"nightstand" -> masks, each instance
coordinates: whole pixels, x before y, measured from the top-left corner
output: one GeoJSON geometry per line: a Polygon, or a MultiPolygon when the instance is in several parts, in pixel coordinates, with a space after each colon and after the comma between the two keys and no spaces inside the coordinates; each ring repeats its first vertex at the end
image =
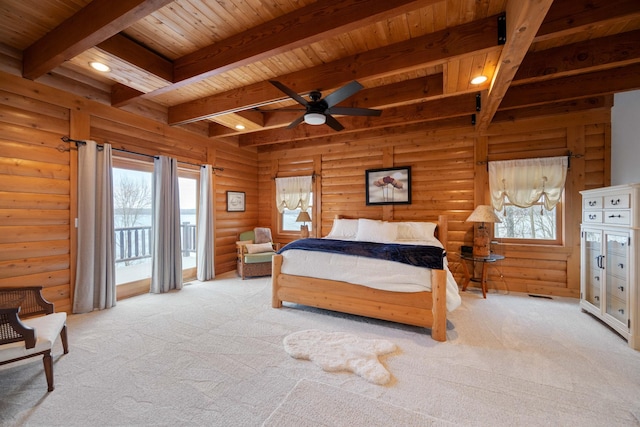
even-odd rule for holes
{"type": "Polygon", "coordinates": [[[471,254],[460,253],[460,256],[464,274],[464,279],[462,287],[462,291],[465,291],[470,281],[479,282],[482,290],[483,296],[486,300],[486,295],[487,287],[486,282],[489,265],[505,258],[503,255],[492,254],[488,257],[476,257],[471,254]],[[476,262],[482,262],[482,272],[480,278],[474,278],[470,273],[466,261],[470,261],[474,268],[476,262]]]}

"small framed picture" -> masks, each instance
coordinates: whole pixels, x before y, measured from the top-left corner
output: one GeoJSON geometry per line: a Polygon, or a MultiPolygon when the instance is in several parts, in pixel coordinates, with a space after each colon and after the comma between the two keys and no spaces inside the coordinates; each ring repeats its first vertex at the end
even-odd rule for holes
{"type": "Polygon", "coordinates": [[[366,205],[373,205],[406,204],[411,204],[411,169],[408,165],[407,167],[401,167],[366,170],[365,174],[366,184],[366,205]]]}
{"type": "Polygon", "coordinates": [[[228,191],[226,192],[227,208],[228,212],[245,212],[245,192],[228,191]]]}

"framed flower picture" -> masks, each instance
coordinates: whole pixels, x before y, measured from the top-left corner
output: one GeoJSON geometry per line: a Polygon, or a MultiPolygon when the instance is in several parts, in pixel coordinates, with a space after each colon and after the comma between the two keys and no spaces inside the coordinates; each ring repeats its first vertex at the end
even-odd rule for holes
{"type": "Polygon", "coordinates": [[[245,212],[245,192],[228,191],[226,192],[227,208],[228,212],[245,212]]]}
{"type": "Polygon", "coordinates": [[[365,170],[366,194],[366,205],[373,205],[404,204],[411,204],[411,169],[408,165],[407,167],[400,167],[365,170]]]}

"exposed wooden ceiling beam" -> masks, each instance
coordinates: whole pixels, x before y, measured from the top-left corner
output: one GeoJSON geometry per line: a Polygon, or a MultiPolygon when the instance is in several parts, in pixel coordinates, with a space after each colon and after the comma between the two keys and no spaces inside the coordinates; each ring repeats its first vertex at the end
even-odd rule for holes
{"type": "Polygon", "coordinates": [[[439,0],[341,0],[328,2],[320,1],[309,5],[216,43],[210,45],[177,59],[174,63],[172,84],[155,90],[147,95],[153,96],[165,93],[214,75],[276,55],[362,26],[438,2],[439,0]]]}
{"type": "Polygon", "coordinates": [[[423,135],[428,132],[433,132],[441,130],[467,128],[472,133],[473,127],[467,117],[454,117],[452,118],[426,122],[420,122],[406,125],[382,128],[371,129],[367,128],[355,132],[347,133],[336,132],[334,134],[300,140],[283,142],[278,144],[262,145],[257,147],[259,152],[265,152],[289,150],[300,148],[307,148],[320,147],[335,144],[350,144],[362,140],[371,140],[379,138],[383,138],[395,135],[405,135],[415,133],[419,133],[423,135]]]}
{"type": "Polygon", "coordinates": [[[613,105],[613,95],[602,95],[604,96],[589,97],[567,101],[557,102],[521,108],[505,109],[500,108],[494,117],[492,123],[504,122],[506,121],[513,122],[523,119],[548,115],[548,116],[588,110],[599,108],[611,108],[613,105]]]}
{"type": "Polygon", "coordinates": [[[640,2],[625,0],[555,0],[551,6],[534,40],[537,42],[561,36],[579,33],[596,25],[605,25],[624,17],[631,18],[640,16],[640,2]]]}
{"type": "Polygon", "coordinates": [[[135,66],[164,80],[169,84],[173,82],[173,63],[169,60],[155,53],[130,39],[122,34],[117,34],[100,43],[95,47],[117,57],[135,66]]]}
{"type": "MultiPolygon", "coordinates": [[[[354,79],[387,76],[398,72],[440,64],[451,58],[500,48],[497,44],[497,16],[493,16],[456,27],[436,32],[420,37],[384,47],[283,76],[277,79],[298,93],[304,93],[317,89],[324,90],[338,87],[354,79]]],[[[230,91],[169,107],[169,123],[173,125],[200,120],[213,116],[237,111],[267,104],[286,97],[268,82],[261,82],[230,91]]]]}
{"type": "Polygon", "coordinates": [[[75,56],[113,36],[154,11],[173,1],[171,0],[129,0],[123,1],[101,0],[93,0],[82,9],[26,49],[23,55],[23,77],[30,79],[36,79],[75,56]]]}
{"type": "MultiPolygon", "coordinates": [[[[338,117],[339,122],[345,126],[341,133],[355,132],[364,128],[371,129],[428,121],[444,119],[454,117],[467,116],[467,120],[471,123],[471,115],[476,113],[476,94],[463,94],[421,103],[387,109],[380,117],[338,117]]],[[[239,140],[240,146],[246,146],[263,145],[331,135],[337,133],[328,126],[313,126],[302,124],[293,129],[282,128],[244,135],[240,135],[239,140]]]]}
{"type": "Polygon", "coordinates": [[[182,57],[175,61],[175,83],[187,83],[191,80],[205,78],[217,74],[334,36],[350,30],[435,3],[440,0],[367,0],[335,0],[316,2],[224,40],[182,57]]]}
{"type": "Polygon", "coordinates": [[[583,72],[587,70],[591,72],[605,69],[614,68],[629,64],[640,62],[640,30],[636,30],[611,36],[599,38],[550,49],[528,53],[522,62],[514,78],[514,84],[520,84],[560,77],[583,72]]]}
{"type": "Polygon", "coordinates": [[[488,99],[484,100],[476,127],[480,131],[486,129],[490,123],[513,79],[551,5],[554,0],[533,0],[529,1],[513,0],[508,0],[506,11],[506,43],[501,53],[500,58],[489,89],[488,99]]]}
{"type": "Polygon", "coordinates": [[[529,106],[533,106],[553,102],[557,102],[616,93],[621,92],[640,89],[640,63],[623,67],[549,80],[511,87],[502,102],[501,109],[529,106]]]}
{"type": "Polygon", "coordinates": [[[111,88],[111,105],[114,107],[122,107],[130,103],[134,99],[138,97],[144,93],[125,85],[119,83],[115,83],[111,88]]]}

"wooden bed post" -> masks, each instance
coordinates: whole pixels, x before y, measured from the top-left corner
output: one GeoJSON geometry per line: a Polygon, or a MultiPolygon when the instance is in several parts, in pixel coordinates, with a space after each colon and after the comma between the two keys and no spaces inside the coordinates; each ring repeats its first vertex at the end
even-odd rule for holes
{"type": "Polygon", "coordinates": [[[448,219],[446,215],[439,215],[438,220],[438,240],[443,243],[445,251],[447,250],[448,240],[448,219]]]}
{"type": "Polygon", "coordinates": [[[281,272],[281,268],[283,259],[282,255],[277,254],[272,257],[272,308],[282,308],[282,301],[278,297],[278,277],[281,272]]]}
{"type": "Polygon", "coordinates": [[[446,341],[446,281],[447,279],[445,270],[440,270],[432,269],[431,291],[432,295],[432,303],[433,323],[431,329],[431,335],[434,340],[443,342],[446,341]]]}

